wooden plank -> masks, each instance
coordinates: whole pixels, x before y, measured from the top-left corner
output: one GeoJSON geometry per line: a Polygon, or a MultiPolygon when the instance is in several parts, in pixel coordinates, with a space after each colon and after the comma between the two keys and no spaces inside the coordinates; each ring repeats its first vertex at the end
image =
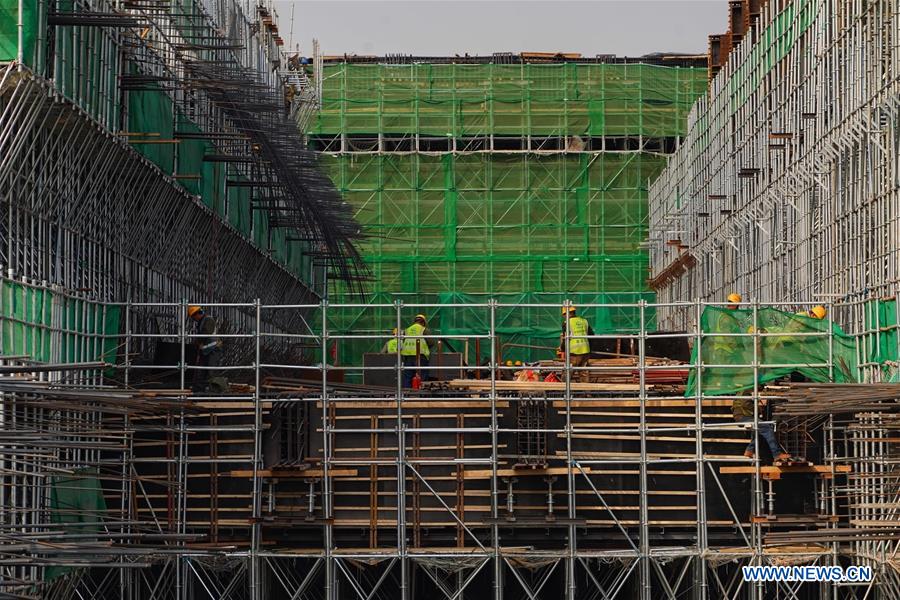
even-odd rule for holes
{"type": "MultiPolygon", "coordinates": [[[[253,402],[238,401],[234,402],[222,401],[196,401],[191,404],[196,407],[199,407],[209,409],[246,409],[253,410],[255,407],[253,402]]],[[[264,401],[260,403],[263,409],[271,409],[273,404],[271,401],[264,401]]]]}
{"type": "MultiPolygon", "coordinates": [[[[606,416],[631,419],[640,419],[639,412],[627,413],[608,411],[581,411],[573,410],[570,415],[575,416],[599,417],[606,416]]],[[[695,411],[678,412],[669,412],[663,413],[657,412],[647,413],[646,418],[651,419],[684,418],[691,418],[695,415],[695,411]]],[[[719,413],[711,412],[702,414],[703,419],[733,419],[732,413],[719,413]]],[[[664,423],[660,423],[655,426],[668,426],[664,423]]],[[[583,424],[579,420],[577,424],[583,424]]],[[[632,424],[632,426],[637,426],[637,424],[632,424]]]]}
{"type": "MultiPolygon", "coordinates": [[[[558,475],[567,475],[571,469],[564,467],[553,467],[542,469],[497,469],[497,477],[541,476],[558,475]]],[[[478,470],[468,470],[464,472],[464,479],[477,478],[488,478],[492,476],[493,471],[489,469],[480,469],[478,470]]],[[[589,467],[583,469],[588,473],[592,472],[589,467]]],[[[576,468],[574,470],[576,473],[580,471],[576,468]]]]}
{"type": "MultiPolygon", "coordinates": [[[[572,408],[605,407],[609,408],[616,407],[621,408],[640,407],[641,401],[637,399],[573,399],[568,403],[572,408]]],[[[695,407],[697,403],[695,399],[654,399],[648,398],[645,402],[645,406],[649,408],[664,407],[695,407]]],[[[732,400],[714,399],[706,398],[702,400],[702,407],[732,407],[732,400]]],[[[563,400],[554,400],[552,406],[556,408],[566,408],[567,403],[563,400]]]]}
{"type": "MultiPolygon", "coordinates": [[[[829,477],[834,473],[848,473],[852,470],[850,465],[838,465],[834,467],[819,465],[800,465],[778,466],[759,466],[761,476],[765,479],[778,479],[785,474],[816,474],[825,477],[829,477]]],[[[741,466],[723,466],[719,469],[721,474],[755,474],[756,468],[751,465],[743,465],[741,466]]]]}
{"type": "MultiPolygon", "coordinates": [[[[616,434],[594,433],[589,434],[572,432],[572,438],[587,439],[629,440],[640,441],[641,435],[623,434],[616,434]]],[[[695,437],[660,436],[654,435],[647,435],[645,440],[650,441],[696,443],[695,437]]],[[[746,445],[749,439],[725,438],[711,438],[703,437],[703,442],[716,443],[729,443],[746,445]]],[[[558,438],[566,438],[566,434],[562,433],[557,433],[558,438]]]]}
{"type": "MultiPolygon", "coordinates": [[[[575,458],[640,458],[640,453],[636,452],[612,452],[584,451],[578,450],[572,453],[575,458]]],[[[697,454],[691,453],[648,453],[648,459],[653,460],[671,458],[695,458],[697,454]]],[[[744,456],[707,454],[703,454],[705,458],[732,460],[736,462],[743,462],[747,460],[744,456]]],[[[557,451],[556,455],[560,457],[566,456],[564,451],[557,451]]]]}
{"type": "MultiPolygon", "coordinates": [[[[494,389],[504,391],[529,392],[563,391],[567,389],[565,382],[542,382],[494,381],[494,389]]],[[[620,392],[639,392],[641,388],[639,384],[627,383],[593,383],[571,382],[568,389],[575,391],[620,392]]],[[[486,391],[492,388],[490,380],[456,379],[445,383],[452,389],[486,391]]],[[[644,389],[653,390],[654,385],[646,385],[644,389]]]]}
{"type": "MultiPolygon", "coordinates": [[[[403,401],[402,407],[408,409],[467,408],[482,408],[491,409],[491,400],[486,398],[478,400],[452,401],[443,400],[427,401],[403,401]]],[[[397,402],[392,400],[384,401],[332,401],[328,405],[341,409],[397,409],[397,402]]],[[[509,408],[509,402],[497,400],[496,404],[497,408],[509,408]]],[[[322,408],[322,402],[317,402],[317,408],[322,408]]]]}
{"type": "MultiPolygon", "coordinates": [[[[300,479],[320,477],[324,476],[324,469],[292,470],[277,470],[267,469],[257,471],[258,476],[272,478],[296,478],[300,479]]],[[[358,469],[329,469],[329,477],[352,477],[358,474],[358,469]]],[[[230,477],[253,478],[253,470],[233,470],[226,474],[230,477]]]]}

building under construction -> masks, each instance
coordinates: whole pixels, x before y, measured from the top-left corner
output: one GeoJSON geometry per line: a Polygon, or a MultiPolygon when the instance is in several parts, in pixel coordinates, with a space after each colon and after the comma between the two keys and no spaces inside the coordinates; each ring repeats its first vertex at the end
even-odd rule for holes
{"type": "Polygon", "coordinates": [[[15,598],[241,599],[596,598],[898,598],[896,450],[900,314],[896,305],[900,60],[900,11],[890,3],[853,0],[731,0],[728,32],[711,37],[708,57],[655,55],[641,59],[524,54],[477,57],[303,57],[286,52],[272,6],[231,0],[34,2],[0,0],[0,263],[0,596],[15,598]],[[744,566],[863,567],[862,576],[824,581],[747,581],[744,566]],[[213,331],[203,331],[191,319],[199,305],[216,320],[213,331]],[[593,333],[572,335],[575,314],[588,318],[593,333]],[[420,313],[429,321],[425,335],[407,328],[420,313]],[[203,359],[212,339],[222,362],[203,359]]]}

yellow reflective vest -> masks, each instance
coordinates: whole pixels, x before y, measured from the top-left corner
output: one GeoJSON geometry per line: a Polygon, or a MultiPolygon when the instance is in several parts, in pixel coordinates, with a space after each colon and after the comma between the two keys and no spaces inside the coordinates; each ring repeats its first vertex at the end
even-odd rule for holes
{"type": "Polygon", "coordinates": [[[416,356],[416,342],[419,341],[419,352],[421,356],[426,358],[430,356],[430,350],[423,336],[426,327],[418,323],[414,323],[405,330],[405,336],[402,343],[401,355],[406,356],[416,356]]]}
{"type": "Polygon", "coordinates": [[[386,346],[386,352],[390,354],[396,354],[398,347],[398,340],[395,338],[388,340],[386,346]]]}
{"type": "Polygon", "coordinates": [[[580,336],[584,336],[588,335],[589,325],[588,321],[581,317],[576,316],[569,318],[569,332],[570,336],[569,343],[569,351],[570,355],[581,355],[590,353],[590,345],[588,339],[580,336]]]}

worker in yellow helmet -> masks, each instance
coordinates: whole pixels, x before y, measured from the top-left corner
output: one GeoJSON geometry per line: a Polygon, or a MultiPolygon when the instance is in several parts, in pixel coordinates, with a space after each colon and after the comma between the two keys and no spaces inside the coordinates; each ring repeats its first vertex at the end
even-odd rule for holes
{"type": "Polygon", "coordinates": [[[430,352],[435,343],[434,339],[429,337],[431,334],[427,327],[427,320],[425,314],[417,314],[413,322],[405,331],[401,347],[401,354],[404,366],[403,377],[403,383],[405,387],[412,387],[412,382],[418,366],[420,379],[424,381],[428,379],[427,369],[430,359],[430,352]]]}
{"type": "MultiPolygon", "coordinates": [[[[569,360],[572,367],[582,367],[587,366],[591,351],[589,338],[583,336],[593,336],[594,333],[589,323],[585,318],[578,316],[576,307],[571,305],[562,308],[563,323],[559,351],[565,357],[565,342],[567,330],[569,337],[569,360]]],[[[583,379],[587,374],[583,372],[573,373],[573,378],[583,379]]]]}
{"type": "Polygon", "coordinates": [[[825,307],[821,305],[817,305],[807,310],[800,311],[796,314],[819,320],[823,319],[827,316],[827,311],[825,307]]]}
{"type": "Polygon", "coordinates": [[[397,336],[398,332],[398,328],[393,328],[391,334],[395,337],[388,339],[381,349],[381,353],[385,353],[389,354],[396,355],[399,345],[397,336]]]}
{"type": "Polygon", "coordinates": [[[740,340],[735,337],[717,336],[713,335],[718,332],[723,333],[742,333],[746,328],[742,327],[739,321],[739,305],[742,301],[741,294],[733,292],[728,295],[725,310],[716,309],[710,324],[710,329],[704,333],[712,334],[702,340],[703,356],[703,362],[711,364],[726,364],[733,359],[732,355],[740,340]]]}
{"type": "Polygon", "coordinates": [[[208,314],[199,305],[188,305],[187,310],[187,316],[195,322],[195,333],[200,337],[192,338],[196,349],[196,365],[201,368],[194,371],[192,388],[196,392],[201,392],[223,393],[228,391],[228,382],[221,372],[209,368],[221,366],[223,351],[223,343],[221,338],[216,337],[218,326],[216,319],[208,314]]]}

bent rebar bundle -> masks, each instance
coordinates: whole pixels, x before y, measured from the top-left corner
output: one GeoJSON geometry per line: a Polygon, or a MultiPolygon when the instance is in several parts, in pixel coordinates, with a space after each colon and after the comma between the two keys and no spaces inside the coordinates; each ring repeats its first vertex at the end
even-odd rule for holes
{"type": "Polygon", "coordinates": [[[186,61],[186,73],[191,87],[205,92],[208,97],[247,138],[254,167],[254,180],[245,183],[256,188],[258,193],[254,208],[268,212],[270,227],[286,227],[302,233],[302,241],[319,246],[313,253],[331,263],[339,278],[351,284],[359,279],[364,266],[353,242],[361,237],[360,230],[353,218],[349,204],[344,202],[330,180],[321,170],[315,153],[307,149],[296,129],[296,125],[288,116],[282,94],[260,80],[256,72],[237,65],[223,65],[218,61],[186,61]]]}

